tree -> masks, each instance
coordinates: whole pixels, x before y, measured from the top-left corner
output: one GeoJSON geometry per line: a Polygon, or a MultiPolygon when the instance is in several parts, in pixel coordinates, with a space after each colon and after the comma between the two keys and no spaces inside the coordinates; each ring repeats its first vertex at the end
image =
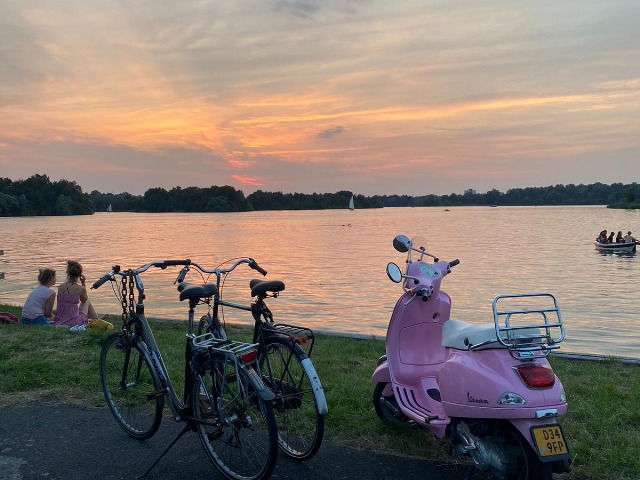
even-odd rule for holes
{"type": "Polygon", "coordinates": [[[18,200],[13,196],[0,193],[0,216],[17,216],[20,211],[20,204],[18,200]]]}

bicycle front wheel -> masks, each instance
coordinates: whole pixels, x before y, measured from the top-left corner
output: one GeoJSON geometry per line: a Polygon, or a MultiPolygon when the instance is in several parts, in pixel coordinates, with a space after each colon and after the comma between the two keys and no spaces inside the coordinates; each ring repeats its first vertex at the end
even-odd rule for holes
{"type": "Polygon", "coordinates": [[[302,363],[304,359],[308,358],[301,348],[293,345],[285,338],[274,336],[267,339],[264,353],[260,356],[259,363],[264,382],[274,393],[273,407],[278,427],[278,443],[281,450],[290,457],[300,460],[307,460],[316,454],[323,440],[324,426],[324,415],[320,410],[310,378],[302,363]]]}
{"type": "Polygon", "coordinates": [[[270,402],[263,400],[252,387],[247,374],[233,359],[222,357],[214,357],[206,361],[203,375],[196,375],[193,394],[193,410],[198,434],[210,459],[224,476],[233,480],[256,480],[268,478],[274,469],[277,457],[277,429],[270,402]]]}
{"type": "Polygon", "coordinates": [[[100,364],[100,373],[102,388],[108,407],[118,423],[130,436],[139,439],[148,439],[156,433],[161,423],[164,400],[164,396],[159,394],[161,387],[159,380],[152,367],[144,356],[140,346],[133,344],[121,331],[108,336],[101,349],[100,364]]]}

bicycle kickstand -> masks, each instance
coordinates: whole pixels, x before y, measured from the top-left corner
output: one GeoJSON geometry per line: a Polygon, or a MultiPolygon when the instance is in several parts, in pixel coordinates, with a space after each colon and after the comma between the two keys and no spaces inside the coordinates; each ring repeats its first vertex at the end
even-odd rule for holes
{"type": "Polygon", "coordinates": [[[149,468],[144,474],[136,477],[134,477],[138,480],[146,477],[165,455],[185,433],[193,429],[191,422],[187,422],[187,423],[184,427],[170,444],[149,468]]]}

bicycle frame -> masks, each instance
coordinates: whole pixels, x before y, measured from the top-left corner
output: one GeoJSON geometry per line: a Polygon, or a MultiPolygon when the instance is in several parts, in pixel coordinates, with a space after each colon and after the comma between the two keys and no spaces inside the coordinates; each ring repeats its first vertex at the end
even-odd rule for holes
{"type": "Polygon", "coordinates": [[[194,337],[193,330],[194,306],[190,305],[188,325],[185,348],[185,357],[187,361],[185,365],[185,380],[183,396],[184,402],[178,397],[163,359],[151,327],[144,313],[144,285],[138,272],[129,274],[134,281],[138,293],[135,310],[128,324],[135,324],[137,328],[133,337],[135,342],[144,344],[142,351],[153,367],[156,374],[169,401],[169,406],[177,422],[183,417],[182,412],[189,403],[189,398],[193,388],[188,361],[192,358],[193,352],[192,341],[194,337]]]}
{"type": "MultiPolygon", "coordinates": [[[[141,267],[122,271],[118,265],[93,284],[93,288],[98,288],[107,281],[115,281],[117,275],[121,277],[121,296],[114,290],[122,305],[123,331],[111,335],[103,346],[100,359],[100,372],[103,389],[108,405],[119,424],[128,433],[138,439],[150,438],[158,430],[162,417],[162,407],[166,399],[175,421],[185,422],[184,428],[158,458],[140,478],[145,477],[181,437],[188,431],[196,431],[209,458],[227,478],[244,478],[244,465],[262,478],[272,474],[277,452],[277,427],[271,404],[275,396],[263,381],[255,361],[258,354],[258,345],[215,338],[211,333],[195,336],[193,330],[196,305],[209,302],[216,289],[213,285],[196,286],[180,290],[180,301],[188,300],[189,311],[185,344],[184,389],[181,401],[177,393],[144,310],[144,284],[140,275],[152,266],[164,269],[168,266],[188,265],[192,262],[188,260],[155,261],[141,267]],[[138,429],[134,414],[124,419],[122,412],[128,409],[125,401],[122,408],[113,401],[112,391],[120,390],[126,398],[128,389],[142,384],[146,389],[137,390],[137,402],[151,401],[156,406],[148,429],[138,429]],[[261,446],[257,449],[250,447],[255,454],[250,455],[256,462],[244,463],[245,456],[220,457],[211,442],[219,440],[224,446],[231,442],[242,451],[241,431],[245,429],[251,434],[258,424],[251,420],[261,415],[264,425],[256,427],[264,432],[257,441],[261,446]],[[119,350],[123,354],[124,366],[111,369],[111,381],[107,372],[108,352],[119,350]],[[149,383],[154,391],[148,392],[149,383]],[[259,411],[250,414],[255,407],[259,411]]],[[[249,446],[253,443],[250,437],[246,437],[249,446]]]]}
{"type": "MultiPolygon", "coordinates": [[[[204,273],[216,275],[215,291],[213,297],[211,321],[221,323],[219,315],[220,307],[228,307],[239,310],[251,312],[254,321],[253,338],[252,343],[258,344],[259,352],[266,352],[267,338],[274,336],[280,336],[291,342],[299,345],[309,343],[309,347],[302,362],[303,368],[307,371],[318,405],[318,411],[322,414],[326,413],[328,409],[323,390],[314,367],[309,358],[312,352],[315,341],[314,333],[308,328],[282,324],[274,324],[272,314],[263,300],[268,297],[268,291],[273,291],[272,296],[276,297],[279,290],[267,290],[257,295],[257,300],[249,306],[223,300],[221,296],[221,276],[229,273],[242,263],[246,263],[252,268],[266,276],[266,272],[252,258],[239,258],[228,269],[207,269],[194,262],[184,266],[175,283],[181,283],[192,266],[204,273]]],[[[287,369],[293,357],[292,349],[286,362],[287,369]]],[[[267,366],[269,377],[273,375],[267,358],[267,366]]],[[[303,377],[298,382],[302,383],[303,377]]],[[[286,369],[281,375],[285,375],[286,369]]],[[[283,381],[283,377],[277,380],[283,381]]],[[[284,289],[284,284],[280,287],[284,289]]]]}
{"type": "MultiPolygon", "coordinates": [[[[115,274],[128,278],[134,283],[137,291],[137,299],[133,299],[129,305],[129,320],[123,325],[123,330],[130,330],[133,324],[132,341],[141,346],[142,353],[152,366],[160,382],[162,389],[156,395],[167,395],[169,407],[173,414],[176,421],[186,419],[185,412],[190,403],[190,397],[193,390],[193,382],[191,362],[194,357],[194,342],[198,338],[194,334],[193,330],[195,307],[202,302],[200,298],[189,298],[189,312],[185,348],[185,382],[183,396],[184,402],[179,398],[162,357],[160,350],[144,312],[144,284],[140,275],[152,266],[164,268],[168,266],[183,265],[187,268],[191,261],[187,260],[169,260],[158,262],[152,262],[140,268],[121,272],[119,266],[115,266],[110,273],[105,275],[93,284],[93,288],[97,288],[108,280],[112,280],[115,274]],[[135,308],[131,305],[135,301],[135,308]]],[[[246,365],[238,364],[238,368],[243,369],[258,394],[265,399],[271,399],[271,395],[261,381],[261,377],[246,365]]],[[[198,343],[198,347],[207,347],[214,350],[219,355],[232,355],[235,359],[235,352],[218,347],[212,342],[198,343]]]]}

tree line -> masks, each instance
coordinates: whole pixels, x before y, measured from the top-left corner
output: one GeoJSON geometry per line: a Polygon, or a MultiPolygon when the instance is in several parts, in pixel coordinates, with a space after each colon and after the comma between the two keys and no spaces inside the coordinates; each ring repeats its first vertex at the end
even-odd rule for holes
{"type": "Polygon", "coordinates": [[[75,181],[62,180],[52,182],[48,176],[36,174],[25,180],[12,181],[8,178],[0,178],[0,216],[86,215],[94,213],[95,209],[93,201],[87,193],[83,193],[81,188],[75,181]]]}
{"type": "MultiPolygon", "coordinates": [[[[0,177],[0,216],[75,215],[92,214],[97,211],[106,211],[109,205],[113,211],[142,212],[237,212],[248,211],[342,209],[346,208],[352,193],[347,191],[332,193],[312,194],[257,191],[247,196],[241,191],[229,186],[194,187],[165,189],[157,187],[148,189],[143,195],[104,193],[94,190],[89,194],[84,192],[76,182],[67,180],[51,181],[48,176],[36,174],[25,180],[13,180],[0,177]]],[[[609,185],[600,183],[573,185],[559,185],[543,187],[513,188],[504,193],[495,189],[479,194],[468,190],[463,194],[411,196],[407,195],[354,195],[356,209],[392,207],[431,207],[501,205],[505,206],[562,205],[606,205],[624,208],[640,208],[640,187],[636,182],[629,184],[616,183],[609,185]]]]}

